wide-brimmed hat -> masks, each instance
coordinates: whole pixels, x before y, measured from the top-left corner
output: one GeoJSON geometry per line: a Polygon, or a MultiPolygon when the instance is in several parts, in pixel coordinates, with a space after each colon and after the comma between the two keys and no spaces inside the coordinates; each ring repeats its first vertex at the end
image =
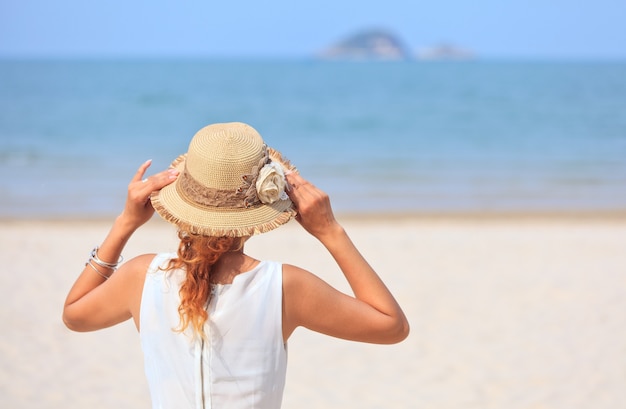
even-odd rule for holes
{"type": "Polygon", "coordinates": [[[242,237],[270,231],[289,221],[296,213],[285,192],[286,184],[284,173],[297,171],[278,151],[267,147],[259,133],[249,125],[235,122],[209,125],[198,131],[189,144],[188,152],[178,157],[170,166],[180,171],[177,180],[151,195],[152,204],[158,214],[166,220],[186,232],[208,236],[242,237]]]}

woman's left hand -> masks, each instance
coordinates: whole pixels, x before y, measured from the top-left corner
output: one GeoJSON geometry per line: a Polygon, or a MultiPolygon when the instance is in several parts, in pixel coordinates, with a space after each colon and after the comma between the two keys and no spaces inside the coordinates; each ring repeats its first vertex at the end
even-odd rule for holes
{"type": "Polygon", "coordinates": [[[151,164],[152,160],[148,160],[140,166],[128,186],[128,193],[125,207],[120,217],[134,229],[138,228],[149,220],[154,213],[150,198],[151,193],[160,189],[176,180],[180,171],[173,169],[169,169],[146,178],[144,178],[144,174],[151,164]]]}

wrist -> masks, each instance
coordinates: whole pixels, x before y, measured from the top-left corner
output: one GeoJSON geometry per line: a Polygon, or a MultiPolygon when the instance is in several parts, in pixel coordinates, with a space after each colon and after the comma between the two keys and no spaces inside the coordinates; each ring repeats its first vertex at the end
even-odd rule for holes
{"type": "Polygon", "coordinates": [[[339,223],[335,222],[318,235],[318,240],[328,248],[333,247],[334,243],[339,242],[348,238],[347,234],[344,228],[339,223]]]}
{"type": "Polygon", "coordinates": [[[134,222],[132,218],[128,217],[126,213],[122,212],[115,220],[113,225],[112,230],[115,230],[121,234],[129,236],[133,234],[137,230],[139,226],[134,222]]]}

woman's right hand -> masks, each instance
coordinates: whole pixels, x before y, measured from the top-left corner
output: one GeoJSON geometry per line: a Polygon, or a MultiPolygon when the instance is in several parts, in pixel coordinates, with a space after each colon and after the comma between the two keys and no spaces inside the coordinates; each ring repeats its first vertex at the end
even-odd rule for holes
{"type": "Polygon", "coordinates": [[[128,192],[125,207],[120,217],[130,228],[135,229],[147,222],[155,212],[150,200],[151,193],[158,190],[175,181],[178,176],[179,171],[175,169],[168,169],[146,178],[143,176],[153,161],[149,160],[141,165],[132,179],[128,186],[128,192]]]}
{"type": "Polygon", "coordinates": [[[355,296],[345,295],[312,274],[295,266],[284,265],[283,270],[284,307],[283,324],[283,336],[286,341],[296,327],[302,326],[318,332],[341,338],[372,343],[395,343],[407,338],[409,331],[408,322],[398,303],[377,274],[354,245],[341,225],[335,220],[328,195],[295,173],[291,173],[286,176],[290,186],[288,193],[297,211],[296,220],[323,244],[335,260],[346,278],[355,296]]]}
{"type": "Polygon", "coordinates": [[[341,228],[334,216],[330,202],[329,196],[324,192],[303,178],[298,174],[294,172],[286,175],[287,182],[289,183],[288,196],[294,204],[297,212],[296,219],[308,232],[322,241],[325,235],[334,233],[341,228]]]}

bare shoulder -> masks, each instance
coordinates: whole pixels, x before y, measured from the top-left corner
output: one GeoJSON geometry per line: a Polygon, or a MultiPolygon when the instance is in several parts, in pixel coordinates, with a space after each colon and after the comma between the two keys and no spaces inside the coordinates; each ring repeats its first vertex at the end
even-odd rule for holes
{"type": "Polygon", "coordinates": [[[283,282],[283,286],[289,286],[294,284],[298,277],[298,274],[304,270],[296,266],[288,264],[282,264],[283,282]]]}
{"type": "Polygon", "coordinates": [[[128,307],[135,323],[137,329],[139,330],[140,326],[139,319],[141,306],[141,302],[146,275],[149,267],[157,254],[143,254],[129,260],[120,267],[119,271],[115,274],[119,280],[118,291],[125,294],[125,297],[128,302],[128,307]]]}
{"type": "Polygon", "coordinates": [[[133,292],[140,292],[143,290],[143,286],[146,274],[150,265],[157,254],[143,254],[126,261],[112,277],[110,281],[115,281],[124,287],[129,290],[133,290],[133,292]]]}
{"type": "Polygon", "coordinates": [[[302,268],[288,264],[283,264],[283,289],[290,294],[305,291],[307,287],[316,283],[321,284],[323,281],[312,273],[302,268]]]}
{"type": "Polygon", "coordinates": [[[119,272],[124,274],[140,276],[145,275],[150,265],[157,254],[151,253],[137,256],[127,261],[120,267],[119,272]]]}
{"type": "Polygon", "coordinates": [[[302,324],[300,303],[306,295],[307,280],[308,276],[312,274],[301,268],[288,264],[283,264],[282,269],[283,305],[283,338],[285,342],[287,341],[295,329],[302,324]]]}
{"type": "Polygon", "coordinates": [[[146,254],[143,254],[135,257],[131,259],[127,262],[127,264],[131,264],[132,263],[133,268],[137,268],[144,267],[147,269],[152,262],[156,256],[156,254],[154,253],[150,253],[146,254]]]}

